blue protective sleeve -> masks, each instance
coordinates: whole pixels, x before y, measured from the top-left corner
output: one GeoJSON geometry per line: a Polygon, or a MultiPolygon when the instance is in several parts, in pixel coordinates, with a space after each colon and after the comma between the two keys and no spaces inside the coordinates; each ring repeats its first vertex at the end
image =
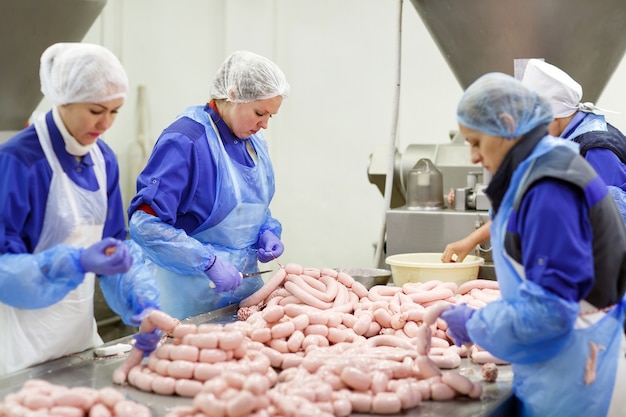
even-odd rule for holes
{"type": "Polygon", "coordinates": [[[81,250],[67,245],[57,245],[47,250],[34,254],[4,254],[0,256],[0,302],[17,308],[34,309],[48,307],[60,301],[72,290],[82,283],[84,279],[84,273],[79,261],[81,250]]]}
{"type": "Polygon", "coordinates": [[[467,323],[467,330],[472,341],[499,358],[514,363],[535,363],[545,361],[556,355],[567,341],[571,333],[579,311],[578,302],[567,301],[547,291],[538,285],[530,281],[524,281],[521,285],[517,299],[509,301],[500,299],[491,303],[475,312],[467,323]]]}
{"type": "Polygon", "coordinates": [[[206,245],[189,236],[183,231],[163,222],[160,218],[139,210],[134,212],[129,222],[130,238],[143,248],[146,257],[158,265],[171,271],[184,275],[191,275],[204,272],[214,259],[215,255],[211,245],[206,245]]]}
{"type": "MultiPolygon", "coordinates": [[[[282,225],[279,221],[272,217],[271,213],[269,209],[267,209],[265,218],[263,223],[259,231],[258,236],[261,236],[265,230],[269,230],[280,239],[282,234],[282,225]]],[[[257,241],[258,244],[258,238],[257,241]]]]}
{"type": "Polygon", "coordinates": [[[136,318],[141,316],[143,311],[147,309],[160,309],[159,298],[159,289],[157,281],[145,263],[141,247],[131,240],[125,240],[123,243],[128,246],[130,252],[133,258],[133,264],[127,273],[103,276],[99,276],[99,283],[105,299],[112,310],[121,317],[126,325],[139,326],[141,321],[136,318]]]}

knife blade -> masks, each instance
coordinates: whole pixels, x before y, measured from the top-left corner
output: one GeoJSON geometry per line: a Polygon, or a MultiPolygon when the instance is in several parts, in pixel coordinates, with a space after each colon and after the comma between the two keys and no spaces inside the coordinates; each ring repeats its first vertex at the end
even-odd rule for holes
{"type": "Polygon", "coordinates": [[[259,271],[251,273],[242,274],[242,278],[246,278],[263,274],[268,273],[273,271],[271,270],[266,270],[262,271],[259,271]]]}

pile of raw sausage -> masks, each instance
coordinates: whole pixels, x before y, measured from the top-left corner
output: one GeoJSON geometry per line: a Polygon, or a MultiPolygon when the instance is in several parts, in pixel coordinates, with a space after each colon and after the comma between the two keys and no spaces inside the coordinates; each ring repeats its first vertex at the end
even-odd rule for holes
{"type": "Polygon", "coordinates": [[[8,394],[0,405],[0,417],[50,416],[73,417],[151,417],[151,412],[147,406],[126,399],[122,393],[112,387],[106,387],[99,390],[86,387],[69,387],[53,384],[47,381],[39,379],[31,379],[24,383],[20,391],[8,394]]]}
{"type": "Polygon", "coordinates": [[[224,325],[208,324],[194,325],[182,324],[161,312],[148,316],[140,331],[150,331],[156,326],[172,336],[172,342],[160,345],[142,364],[140,355],[131,355],[114,374],[114,382],[130,384],[142,390],[164,395],[194,397],[193,406],[172,408],[168,417],[204,416],[304,416],[311,415],[346,416],[353,412],[391,414],[415,407],[425,400],[449,400],[459,396],[480,398],[483,386],[456,372],[441,370],[460,367],[461,357],[477,351],[482,354],[482,363],[497,360],[484,351],[451,345],[446,323],[438,316],[451,305],[462,301],[477,308],[500,295],[495,281],[477,280],[461,285],[436,281],[406,284],[401,287],[375,286],[368,290],[348,275],[331,269],[316,269],[289,264],[282,268],[258,291],[240,304],[239,316],[241,321],[224,325]]]}

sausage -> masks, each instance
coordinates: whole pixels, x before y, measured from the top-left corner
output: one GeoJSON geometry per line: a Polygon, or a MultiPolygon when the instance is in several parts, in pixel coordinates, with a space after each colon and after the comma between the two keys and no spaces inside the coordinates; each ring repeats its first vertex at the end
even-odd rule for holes
{"type": "Polygon", "coordinates": [[[295,263],[288,263],[284,266],[284,270],[285,270],[287,274],[302,275],[304,271],[304,269],[302,265],[295,263]]]}
{"type": "Polygon", "coordinates": [[[175,390],[176,394],[183,397],[193,397],[202,391],[203,386],[202,382],[189,379],[176,379],[175,390]]]}
{"type": "MultiPolygon", "coordinates": [[[[193,403],[196,408],[206,416],[221,417],[226,417],[226,402],[216,397],[213,393],[202,392],[194,397],[193,403]]],[[[193,413],[189,413],[190,416],[196,414],[192,412],[193,413]]]]}
{"type": "Polygon", "coordinates": [[[193,376],[195,367],[195,363],[183,360],[174,360],[170,362],[167,368],[167,375],[177,379],[191,379],[193,376]]]}
{"type": "Polygon", "coordinates": [[[100,403],[96,403],[89,411],[89,417],[112,417],[111,411],[104,405],[100,403]]]}
{"type": "Polygon", "coordinates": [[[469,395],[473,388],[473,384],[471,380],[464,376],[460,374],[452,372],[444,372],[441,377],[441,382],[442,382],[448,385],[460,394],[465,395],[469,395]]]}
{"type": "Polygon", "coordinates": [[[410,409],[416,407],[421,404],[422,400],[422,396],[421,392],[419,388],[415,382],[406,383],[398,384],[397,388],[394,391],[401,403],[401,409],[410,409]]]}
{"type": "Polygon", "coordinates": [[[429,326],[434,325],[436,321],[445,310],[449,309],[451,304],[446,301],[437,301],[436,303],[428,307],[425,312],[423,318],[424,323],[429,326]]]}
{"type": "Polygon", "coordinates": [[[170,356],[171,360],[182,360],[190,362],[198,362],[199,353],[200,349],[198,347],[191,345],[181,344],[179,345],[172,345],[173,349],[171,349],[170,356]]]}
{"type": "Polygon", "coordinates": [[[152,391],[158,394],[165,395],[172,395],[175,393],[175,389],[176,379],[172,378],[173,377],[157,375],[153,379],[151,387],[151,391],[152,391]]]}
{"type": "Polygon", "coordinates": [[[333,306],[332,304],[321,300],[303,288],[291,281],[286,281],[283,286],[291,293],[300,299],[304,303],[313,307],[317,308],[321,310],[325,310],[333,306]]]}
{"type": "Polygon", "coordinates": [[[197,326],[193,324],[180,324],[173,330],[172,335],[175,339],[179,339],[182,340],[186,334],[196,334],[198,330],[197,326]]]}
{"type": "Polygon", "coordinates": [[[448,385],[444,383],[440,382],[435,382],[430,385],[431,391],[430,397],[436,401],[446,401],[451,400],[455,398],[456,394],[455,390],[448,385]]]}
{"type": "Polygon", "coordinates": [[[439,288],[435,288],[431,290],[427,291],[414,292],[407,294],[413,302],[420,304],[441,300],[444,300],[453,296],[454,294],[449,288],[441,287],[439,288]]]}
{"type": "Polygon", "coordinates": [[[481,289],[494,289],[499,290],[499,285],[498,281],[483,279],[474,279],[465,282],[460,285],[457,290],[457,293],[462,295],[467,293],[476,288],[481,289]]]}
{"type": "Polygon", "coordinates": [[[262,311],[262,316],[264,320],[268,323],[273,323],[278,321],[284,317],[285,311],[283,306],[278,305],[269,306],[265,307],[262,311]]]}
{"type": "Polygon", "coordinates": [[[421,355],[417,357],[416,361],[421,379],[427,379],[432,377],[441,375],[441,371],[437,366],[428,356],[423,356],[421,355]]]}
{"type": "Polygon", "coordinates": [[[243,342],[245,338],[245,335],[239,331],[227,331],[220,334],[218,342],[218,347],[223,350],[233,350],[239,347],[243,342]]]}
{"type": "Polygon", "coordinates": [[[370,387],[371,381],[368,375],[359,369],[353,366],[346,366],[341,370],[340,377],[342,382],[347,386],[355,390],[360,391],[367,391],[370,387]]]}
{"type": "Polygon", "coordinates": [[[195,364],[193,375],[193,379],[201,381],[206,381],[216,377],[221,374],[222,370],[221,370],[219,365],[208,363],[199,362],[195,364]]]}
{"type": "Polygon", "coordinates": [[[279,323],[275,324],[271,327],[271,334],[273,339],[278,339],[287,338],[292,335],[295,330],[295,326],[294,326],[293,322],[289,321],[279,323]]]}
{"type": "Polygon", "coordinates": [[[281,268],[258,290],[252,294],[248,297],[239,302],[239,307],[248,307],[256,305],[263,303],[266,298],[283,283],[287,274],[286,269],[281,268]]]}
{"type": "Polygon", "coordinates": [[[124,361],[119,367],[114,370],[112,377],[114,383],[121,385],[125,383],[127,379],[128,373],[133,367],[138,366],[141,362],[143,358],[143,351],[139,349],[133,347],[129,353],[128,357],[124,361]]]}
{"type": "Polygon", "coordinates": [[[362,392],[354,391],[350,391],[349,397],[353,410],[360,413],[368,413],[371,411],[373,398],[370,394],[362,392]]]}
{"type": "Polygon", "coordinates": [[[248,391],[245,390],[240,392],[231,399],[227,401],[226,406],[226,413],[228,417],[241,417],[249,415],[256,407],[257,402],[255,396],[248,391]]]}
{"type": "Polygon", "coordinates": [[[400,400],[396,394],[391,392],[381,392],[374,395],[372,402],[372,413],[389,414],[393,414],[398,413],[402,410],[402,405],[400,400]]]}

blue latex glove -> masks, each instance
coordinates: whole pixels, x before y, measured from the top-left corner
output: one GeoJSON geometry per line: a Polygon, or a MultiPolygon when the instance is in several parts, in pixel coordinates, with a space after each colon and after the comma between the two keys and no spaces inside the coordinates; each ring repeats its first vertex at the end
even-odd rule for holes
{"type": "Polygon", "coordinates": [[[80,257],[80,263],[83,269],[87,272],[93,272],[98,275],[109,275],[127,272],[131,267],[133,260],[127,247],[120,240],[110,237],[101,240],[82,251],[80,257]],[[112,255],[106,255],[105,250],[110,247],[114,247],[115,251],[112,255]]]}
{"type": "Polygon", "coordinates": [[[215,285],[215,291],[219,293],[234,290],[242,283],[242,276],[238,270],[233,265],[228,262],[224,261],[217,257],[215,257],[211,265],[205,271],[205,273],[208,277],[215,285]]]}
{"type": "Polygon", "coordinates": [[[475,310],[464,303],[457,306],[452,306],[441,314],[441,318],[448,324],[448,333],[453,338],[455,345],[460,346],[465,343],[472,343],[467,331],[466,324],[473,314],[475,310]]]}
{"type": "Polygon", "coordinates": [[[152,352],[156,349],[160,340],[162,335],[162,331],[156,327],[151,333],[138,333],[133,336],[135,340],[134,347],[135,347],[143,351],[143,357],[147,357],[152,352]]]}
{"type": "Polygon", "coordinates": [[[266,230],[259,236],[257,244],[258,249],[257,251],[259,262],[266,263],[272,260],[281,256],[284,251],[284,246],[278,237],[274,233],[269,230],[266,230]]]}

